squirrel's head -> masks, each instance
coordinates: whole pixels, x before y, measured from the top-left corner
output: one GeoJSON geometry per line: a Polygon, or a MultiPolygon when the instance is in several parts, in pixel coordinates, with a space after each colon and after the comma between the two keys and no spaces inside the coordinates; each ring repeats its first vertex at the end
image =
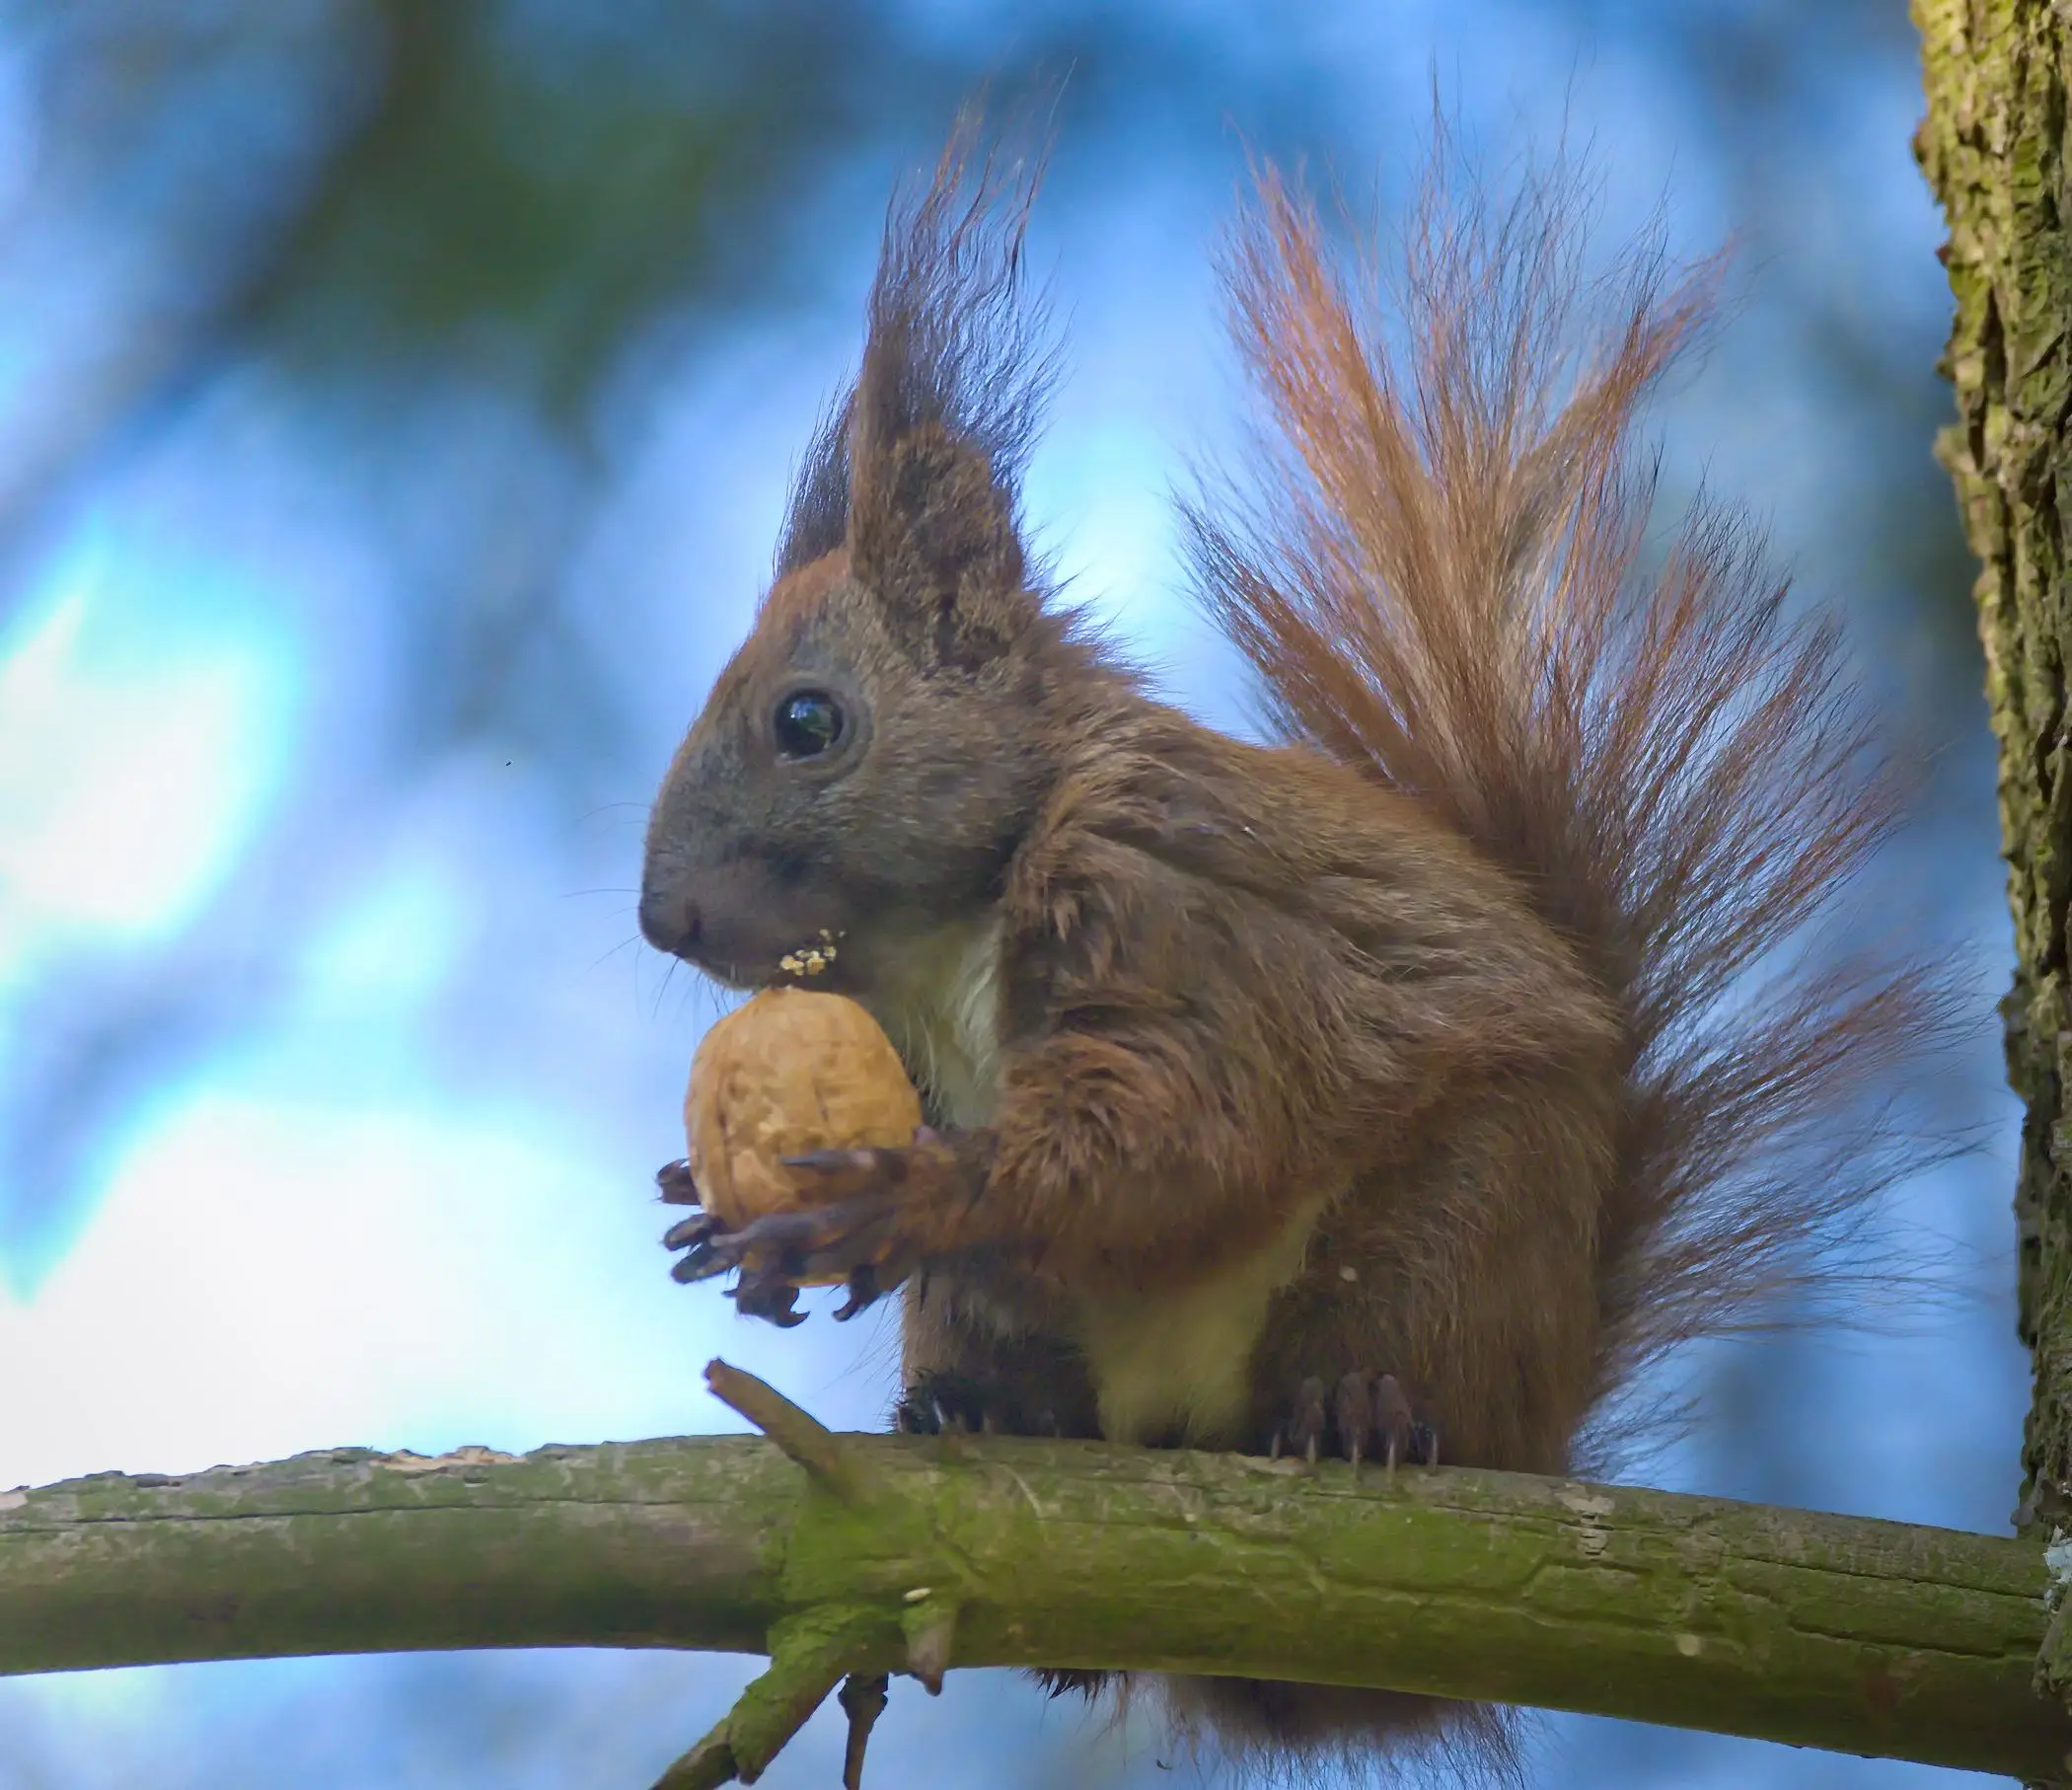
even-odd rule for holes
{"type": "Polygon", "coordinates": [[[647,941],[735,986],[759,986],[783,976],[783,960],[828,937],[838,946],[820,986],[862,990],[877,952],[972,913],[991,897],[1050,780],[1042,725],[1047,670],[1066,640],[1025,581],[1012,519],[975,449],[942,439],[901,446],[911,479],[886,493],[888,506],[854,505],[845,544],[780,574],[764,602],[756,627],[725,668],[666,776],[649,822],[639,918],[647,941]]]}
{"type": "Polygon", "coordinates": [[[1061,660],[1083,658],[1065,620],[1047,613],[1017,531],[1016,480],[1049,369],[1019,291],[1021,223],[1029,176],[1003,186],[988,163],[972,195],[963,197],[971,126],[963,124],[920,202],[893,214],[870,303],[868,339],[854,390],[815,439],[794,494],[771,589],[752,633],[724,670],[665,778],[649,823],[639,918],[647,941],[740,987],[774,982],[825,935],[837,947],[821,986],[867,991],[875,956],[978,910],[992,897],[1054,774],[1043,721],[1061,660]]]}

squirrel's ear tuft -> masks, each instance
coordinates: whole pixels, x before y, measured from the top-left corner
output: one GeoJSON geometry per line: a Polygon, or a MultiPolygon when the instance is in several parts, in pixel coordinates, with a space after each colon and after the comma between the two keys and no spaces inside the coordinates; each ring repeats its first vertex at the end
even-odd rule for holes
{"type": "Polygon", "coordinates": [[[1042,298],[1024,289],[1023,241],[1027,215],[1041,173],[1041,156],[1007,157],[997,146],[980,157],[978,118],[969,111],[960,118],[926,190],[892,207],[870,303],[868,337],[857,382],[841,415],[843,438],[825,437],[794,505],[794,528],[812,517],[826,533],[827,493],[837,467],[847,477],[846,539],[853,574],[887,605],[898,633],[927,659],[968,664],[1000,651],[1040,612],[1017,528],[1018,480],[1054,370],[1042,298]]]}
{"type": "Polygon", "coordinates": [[[851,498],[850,546],[852,574],[887,608],[897,634],[928,661],[967,667],[1005,651],[1039,610],[1039,599],[1026,589],[1026,569],[1009,492],[1003,489],[983,450],[934,423],[901,433],[859,461],[851,498]]]}

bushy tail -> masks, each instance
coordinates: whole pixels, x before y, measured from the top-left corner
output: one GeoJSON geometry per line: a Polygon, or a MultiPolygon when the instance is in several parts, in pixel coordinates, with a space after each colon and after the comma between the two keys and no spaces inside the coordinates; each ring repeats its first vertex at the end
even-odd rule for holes
{"type": "Polygon", "coordinates": [[[1896,794],[1843,676],[1833,625],[1795,623],[1751,530],[1728,510],[1700,501],[1662,551],[1649,548],[1656,463],[1634,444],[1638,409],[1711,317],[1720,265],[1673,271],[1651,241],[1594,281],[1584,277],[1575,182],[1557,174],[1499,208],[1434,176],[1404,237],[1388,341],[1373,269],[1348,281],[1329,260],[1314,211],[1269,169],[1226,263],[1233,336],[1261,404],[1260,483],[1189,508],[1196,568],[1210,609],[1259,672],[1279,727],[1418,796],[1510,870],[1614,994],[1630,1023],[1632,1095],[1601,1235],[1605,1333],[1600,1393],[1668,1344],[1747,1315],[1751,1299],[1804,1271],[1824,1239],[1904,1163],[1878,1106],[1896,1062],[1936,1035],[1945,1005],[1919,971],[1810,950],[1810,931],[1895,822],[1896,794]]]}

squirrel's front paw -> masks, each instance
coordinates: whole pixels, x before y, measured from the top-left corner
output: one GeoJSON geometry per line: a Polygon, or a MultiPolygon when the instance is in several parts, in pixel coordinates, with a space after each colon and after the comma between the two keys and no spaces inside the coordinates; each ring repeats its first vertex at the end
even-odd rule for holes
{"type": "Polygon", "coordinates": [[[881,1196],[865,1195],[827,1206],[764,1216],[732,1231],[704,1212],[674,1227],[664,1237],[665,1246],[687,1251],[671,1270],[679,1282],[697,1282],[738,1268],[740,1277],[730,1294],[742,1311],[787,1325],[803,1319],[791,1307],[802,1285],[847,1283],[851,1298],[834,1315],[841,1321],[862,1310],[906,1277],[906,1268],[893,1266],[898,1254],[895,1203],[881,1196]]]}
{"type": "MultiPolygon", "coordinates": [[[[666,1164],[654,1175],[661,1199],[667,1204],[694,1208],[692,1215],[673,1225],[663,1237],[665,1247],[683,1252],[672,1268],[673,1278],[685,1283],[699,1281],[742,1264],[741,1232],[730,1229],[720,1217],[704,1208],[688,1161],[681,1159],[666,1164]]],[[[783,1328],[804,1322],[805,1314],[795,1309],[799,1287],[795,1282],[758,1271],[745,1274],[730,1294],[742,1314],[762,1317],[783,1328]]]]}
{"type": "MultiPolygon", "coordinates": [[[[689,1284],[739,1269],[739,1279],[730,1294],[741,1310],[786,1325],[803,1320],[793,1307],[800,1286],[847,1284],[850,1299],[834,1314],[839,1322],[853,1315],[902,1283],[943,1238],[940,1215],[962,1204],[950,1196],[961,1183],[962,1165],[951,1147],[924,1127],[910,1147],[819,1151],[782,1159],[807,1193],[805,1204],[730,1227],[703,1207],[668,1231],[664,1246],[686,1252],[671,1270],[675,1279],[689,1284]]],[[[680,1163],[667,1166],[656,1177],[666,1203],[697,1204],[688,1169],[680,1163]]]]}
{"type": "Polygon", "coordinates": [[[1392,1469],[1399,1461],[1436,1466],[1439,1458],[1438,1436],[1432,1426],[1418,1421],[1398,1380],[1390,1374],[1371,1375],[1358,1370],[1344,1374],[1328,1391],[1324,1380],[1304,1378],[1290,1400],[1285,1416],[1274,1432],[1269,1451],[1277,1458],[1283,1452],[1299,1454],[1312,1463],[1323,1454],[1346,1459],[1357,1468],[1363,1459],[1379,1457],[1392,1469]]]}

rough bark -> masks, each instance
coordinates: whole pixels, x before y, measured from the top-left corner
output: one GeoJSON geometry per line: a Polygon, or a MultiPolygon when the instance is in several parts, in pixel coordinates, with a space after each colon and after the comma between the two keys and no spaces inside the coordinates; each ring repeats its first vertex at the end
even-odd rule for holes
{"type": "Polygon", "coordinates": [[[2050,1579],[2041,1541],[1974,1535],[1658,1493],[1461,1470],[1386,1471],[1032,1441],[831,1436],[757,1383],[733,1375],[733,1393],[773,1436],[549,1449],[517,1459],[477,1450],[434,1460],[350,1450],[175,1478],[105,1475],[0,1496],[0,1673],[259,1656],[566,1644],[772,1651],[778,1666],[668,1781],[710,1784],[772,1753],[843,1673],[911,1672],[929,1681],[948,1664],[1120,1667],[1291,1676],[1597,1713],[2011,1774],[2054,1774],[2072,1740],[2072,1718],[2031,1686],[2050,1579]]]}
{"type": "MultiPolygon", "coordinates": [[[[1942,433],[1938,453],[1955,479],[1965,528],[1981,567],[1975,588],[1999,759],[2000,811],[2019,962],[2004,1009],[2009,1079],[2026,1105],[2016,1202],[2020,1232],[2020,1325],[2035,1360],[2034,1397],[2025,1440],[2021,1526],[2047,1535],[2072,1526],[2072,1156],[2066,1126],[2067,902],[2072,888],[2072,770],[2065,725],[2065,667],[2072,618],[2066,583],[2065,486],[2072,415],[2072,271],[2066,226],[2066,79],[2072,37],[2063,11],[2044,0],[1915,0],[1929,105],[1915,150],[1950,224],[1945,258],[1957,306],[1943,369],[1955,386],[1960,420],[1942,433]]],[[[2072,1690],[2072,1655],[2055,1624],[2041,1666],[2060,1690],[2072,1690]]]]}

